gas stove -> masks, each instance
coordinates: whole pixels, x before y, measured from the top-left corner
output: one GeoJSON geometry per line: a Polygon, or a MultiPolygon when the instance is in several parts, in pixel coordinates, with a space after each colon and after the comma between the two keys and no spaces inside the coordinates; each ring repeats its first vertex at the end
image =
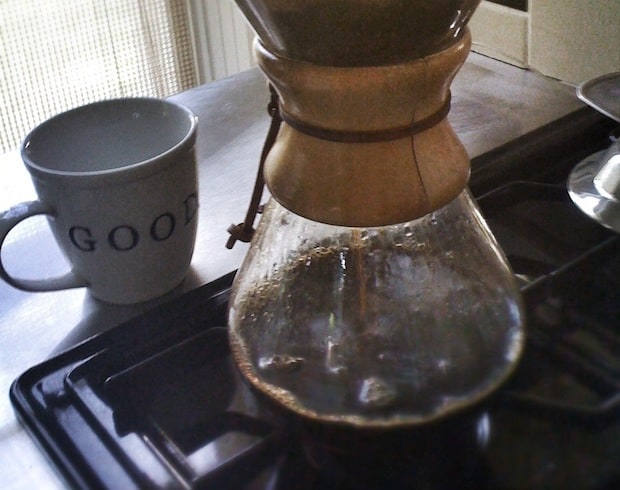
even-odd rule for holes
{"type": "Polygon", "coordinates": [[[520,282],[528,309],[527,346],[518,370],[503,388],[463,418],[441,422],[442,438],[435,429],[384,433],[352,434],[334,427],[312,427],[283,413],[253,392],[240,377],[229,355],[226,327],[227,305],[232,273],[97,336],[24,372],[11,386],[11,402],[25,426],[70,485],[79,488],[244,488],[249,489],[332,488],[614,488],[620,481],[620,330],[620,243],[618,236],[585,217],[569,200],[565,183],[570,170],[582,159],[605,148],[612,123],[586,108],[474,159],[470,188],[520,282]]]}

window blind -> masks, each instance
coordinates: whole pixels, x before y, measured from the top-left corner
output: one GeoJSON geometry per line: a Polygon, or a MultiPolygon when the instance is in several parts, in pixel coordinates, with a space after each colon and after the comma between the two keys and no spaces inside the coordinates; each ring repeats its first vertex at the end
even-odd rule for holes
{"type": "Polygon", "coordinates": [[[186,0],[0,0],[0,152],[5,152],[16,148],[31,128],[53,115],[79,105],[101,99],[128,96],[143,96],[164,97],[196,85],[196,74],[186,0]]]}

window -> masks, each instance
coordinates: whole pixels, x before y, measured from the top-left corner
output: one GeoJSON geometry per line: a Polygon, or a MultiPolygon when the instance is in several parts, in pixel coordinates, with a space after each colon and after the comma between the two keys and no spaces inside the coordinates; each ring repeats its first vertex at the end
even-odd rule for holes
{"type": "Polygon", "coordinates": [[[91,101],[124,96],[143,96],[164,97],[196,85],[196,74],[186,0],[0,0],[0,153],[15,149],[30,129],[54,114],[91,101]]]}

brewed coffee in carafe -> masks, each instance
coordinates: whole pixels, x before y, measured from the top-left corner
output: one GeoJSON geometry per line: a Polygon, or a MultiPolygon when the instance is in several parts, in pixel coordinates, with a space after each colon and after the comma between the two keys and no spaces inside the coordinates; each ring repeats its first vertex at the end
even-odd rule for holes
{"type": "MultiPolygon", "coordinates": [[[[420,33],[419,45],[404,38],[396,51],[392,39],[379,46],[386,56],[377,58],[376,49],[364,65],[363,47],[356,46],[337,63],[323,56],[331,52],[322,42],[320,31],[341,26],[343,36],[366,36],[356,2],[237,0],[260,36],[256,44],[257,59],[277,94],[276,128],[264,162],[264,177],[271,194],[245,260],[236,277],[230,301],[229,332],[233,356],[243,375],[255,388],[290,411],[315,420],[368,428],[411,426],[446,416],[480,401],[501,385],[515,368],[523,346],[523,311],[518,288],[509,266],[466,187],[470,161],[446,118],[450,104],[449,85],[468,53],[470,40],[465,24],[478,2],[372,1],[367,25],[381,25],[381,14],[397,23],[400,13],[420,23],[433,14],[433,35],[420,33]],[[313,8],[322,10],[314,40],[296,39],[288,24],[280,25],[278,19],[306,14],[310,23],[317,16],[313,8]]],[[[333,31],[323,42],[331,43],[333,31]]]]}

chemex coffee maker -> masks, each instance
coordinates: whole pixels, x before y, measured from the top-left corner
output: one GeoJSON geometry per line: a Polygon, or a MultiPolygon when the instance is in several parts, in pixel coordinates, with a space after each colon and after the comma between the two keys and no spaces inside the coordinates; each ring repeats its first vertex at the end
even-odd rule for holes
{"type": "Polygon", "coordinates": [[[271,195],[254,234],[251,219],[231,230],[234,238],[251,239],[250,250],[234,281],[229,314],[229,335],[234,361],[251,386],[286,412],[317,424],[359,431],[404,430],[447,419],[487,398],[514,370],[524,345],[524,315],[519,290],[509,266],[467,189],[470,165],[468,155],[448,122],[450,84],[469,53],[471,38],[466,25],[480,0],[236,0],[258,36],[255,45],[256,57],[272,88],[272,125],[259,170],[259,186],[263,177],[271,195]]]}

